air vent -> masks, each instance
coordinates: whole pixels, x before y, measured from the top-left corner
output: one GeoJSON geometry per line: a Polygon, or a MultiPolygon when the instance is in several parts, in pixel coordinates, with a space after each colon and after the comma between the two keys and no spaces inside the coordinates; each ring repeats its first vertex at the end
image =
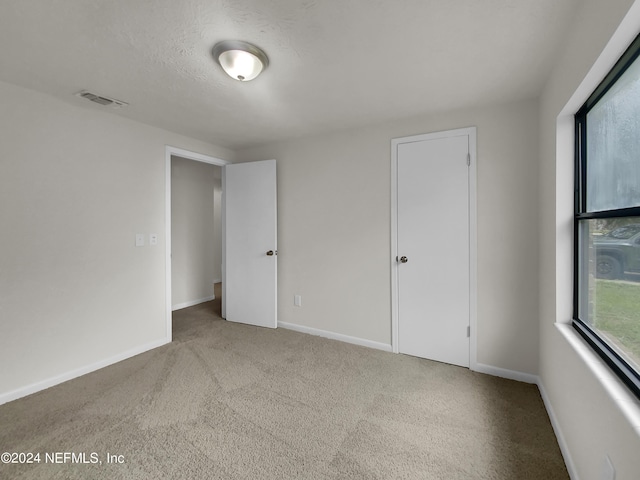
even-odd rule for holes
{"type": "Polygon", "coordinates": [[[109,106],[113,108],[119,108],[123,107],[128,106],[128,103],[122,101],[92,93],[85,90],[78,93],[75,95],[81,97],[103,106],[109,106]]]}

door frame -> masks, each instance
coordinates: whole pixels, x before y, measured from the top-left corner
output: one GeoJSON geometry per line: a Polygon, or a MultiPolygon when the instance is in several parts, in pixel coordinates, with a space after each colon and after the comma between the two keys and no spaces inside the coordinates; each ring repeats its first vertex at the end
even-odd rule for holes
{"type": "Polygon", "coordinates": [[[470,279],[469,288],[469,309],[470,341],[469,364],[471,370],[477,370],[477,147],[476,143],[477,127],[471,127],[463,128],[391,139],[391,254],[390,258],[391,270],[391,292],[392,324],[391,341],[393,353],[399,353],[398,335],[399,331],[399,302],[398,279],[398,263],[396,258],[399,254],[398,249],[398,227],[397,223],[398,211],[398,148],[400,144],[447,138],[459,136],[468,136],[470,160],[469,173],[469,263],[469,275],[470,279]]]}
{"type": "MultiPolygon", "coordinates": [[[[171,243],[171,209],[172,205],[171,192],[171,161],[172,155],[191,160],[223,167],[231,162],[211,156],[175,147],[169,145],[165,145],[165,289],[166,301],[165,305],[166,325],[166,337],[168,342],[172,342],[172,276],[171,243]]],[[[222,280],[224,286],[226,268],[224,250],[224,232],[223,230],[222,280]]],[[[225,209],[223,200],[221,208],[223,221],[222,227],[224,230],[224,225],[225,209]]]]}

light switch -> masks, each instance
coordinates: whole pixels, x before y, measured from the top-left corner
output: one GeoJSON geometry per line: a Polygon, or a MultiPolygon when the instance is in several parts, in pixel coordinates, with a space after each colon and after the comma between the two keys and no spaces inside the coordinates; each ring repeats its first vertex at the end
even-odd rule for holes
{"type": "Polygon", "coordinates": [[[143,234],[136,234],[135,239],[135,246],[138,247],[143,247],[145,244],[145,235],[143,234]]]}
{"type": "Polygon", "coordinates": [[[158,243],[158,234],[150,234],[149,237],[149,244],[152,245],[157,245],[158,243]]]}
{"type": "Polygon", "coordinates": [[[301,306],[301,295],[294,295],[294,306],[302,307],[301,306]]]}

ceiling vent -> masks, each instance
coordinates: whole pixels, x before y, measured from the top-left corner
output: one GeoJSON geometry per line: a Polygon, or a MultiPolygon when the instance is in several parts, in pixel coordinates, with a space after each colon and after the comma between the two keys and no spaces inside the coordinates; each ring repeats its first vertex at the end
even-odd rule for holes
{"type": "Polygon", "coordinates": [[[109,106],[113,108],[121,108],[129,105],[127,103],[122,101],[107,97],[95,94],[85,90],[83,90],[75,95],[86,99],[103,106],[109,106]]]}

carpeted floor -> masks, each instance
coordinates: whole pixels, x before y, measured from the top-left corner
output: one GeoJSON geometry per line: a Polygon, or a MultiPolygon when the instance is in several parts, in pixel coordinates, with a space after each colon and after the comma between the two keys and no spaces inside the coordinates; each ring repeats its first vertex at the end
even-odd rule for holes
{"type": "Polygon", "coordinates": [[[225,322],[219,318],[219,300],[174,312],[174,343],[25,398],[0,406],[0,451],[5,452],[41,452],[40,464],[16,465],[0,464],[0,478],[5,479],[498,479],[565,479],[569,478],[537,387],[475,373],[469,370],[407,356],[392,354],[281,329],[271,330],[225,322]],[[45,452],[85,453],[84,463],[53,463],[45,461],[45,452]]]}

